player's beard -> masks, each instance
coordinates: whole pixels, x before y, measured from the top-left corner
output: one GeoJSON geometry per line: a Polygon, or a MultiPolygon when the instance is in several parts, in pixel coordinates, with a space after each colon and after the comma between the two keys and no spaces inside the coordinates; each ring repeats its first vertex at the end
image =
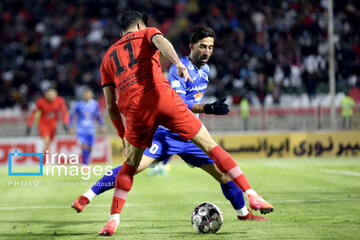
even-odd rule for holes
{"type": "Polygon", "coordinates": [[[196,66],[197,64],[200,68],[201,67],[206,64],[209,59],[209,56],[208,56],[204,54],[200,56],[196,59],[196,66]]]}

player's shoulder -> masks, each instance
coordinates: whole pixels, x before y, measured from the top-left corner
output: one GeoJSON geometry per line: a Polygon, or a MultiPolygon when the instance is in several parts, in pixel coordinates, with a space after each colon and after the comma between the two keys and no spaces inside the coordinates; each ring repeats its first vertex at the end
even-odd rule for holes
{"type": "Polygon", "coordinates": [[[66,102],[64,98],[60,96],[57,96],[55,100],[57,102],[63,104],[67,103],[66,102]]]}
{"type": "Polygon", "coordinates": [[[144,29],[139,31],[144,31],[142,32],[146,34],[151,33],[155,33],[162,34],[160,30],[158,28],[154,27],[147,27],[144,29]]]}
{"type": "Polygon", "coordinates": [[[35,103],[38,107],[39,106],[45,103],[46,102],[45,97],[41,97],[37,99],[35,103]]]}
{"type": "Polygon", "coordinates": [[[83,106],[84,101],[83,100],[79,100],[75,102],[74,106],[77,107],[81,107],[82,104],[83,106]]]}
{"type": "Polygon", "coordinates": [[[189,72],[193,71],[195,67],[194,66],[192,62],[191,61],[187,55],[186,57],[182,57],[182,58],[181,60],[184,65],[188,70],[189,72]]]}
{"type": "Polygon", "coordinates": [[[90,101],[91,105],[96,106],[94,107],[98,106],[98,101],[97,101],[94,99],[93,99],[88,100],[90,101]]]}
{"type": "Polygon", "coordinates": [[[209,74],[210,72],[210,68],[208,64],[205,64],[202,68],[205,73],[209,74]]]}

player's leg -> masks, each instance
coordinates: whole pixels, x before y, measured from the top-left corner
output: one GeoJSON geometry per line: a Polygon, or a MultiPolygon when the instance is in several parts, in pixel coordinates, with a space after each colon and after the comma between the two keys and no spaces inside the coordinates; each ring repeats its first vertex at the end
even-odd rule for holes
{"type": "Polygon", "coordinates": [[[78,131],[77,137],[77,141],[81,148],[82,163],[85,165],[89,165],[89,159],[91,150],[88,141],[88,135],[84,133],[79,133],[78,131]]]}
{"type": "Polygon", "coordinates": [[[244,192],[245,192],[249,200],[250,207],[255,210],[259,210],[265,214],[273,211],[273,206],[256,193],[250,186],[244,174],[233,158],[226,151],[216,144],[205,127],[206,126],[202,126],[200,130],[196,136],[191,139],[194,143],[204,151],[215,163],[218,169],[222,172],[229,176],[232,181],[244,192]]]}
{"type": "Polygon", "coordinates": [[[50,149],[51,141],[53,136],[51,134],[52,132],[50,128],[42,125],[40,125],[38,126],[39,134],[43,140],[44,144],[44,152],[50,149]]]}
{"type": "Polygon", "coordinates": [[[163,176],[167,176],[168,174],[168,170],[166,164],[169,162],[170,158],[169,156],[168,158],[164,159],[166,160],[156,162],[154,167],[152,167],[148,173],[149,177],[150,176],[158,175],[159,174],[163,176]]]}
{"type": "Polygon", "coordinates": [[[183,153],[179,154],[180,156],[188,165],[201,168],[203,170],[213,177],[214,179],[220,183],[222,191],[226,199],[228,199],[232,205],[234,209],[239,220],[266,220],[268,219],[258,216],[254,215],[249,212],[245,204],[243,193],[235,183],[227,176],[218,169],[214,163],[205,153],[194,144],[188,141],[185,145],[183,153]]]}
{"type": "Polygon", "coordinates": [[[90,163],[91,145],[90,147],[88,144],[83,144],[81,145],[82,153],[82,157],[84,166],[85,165],[89,165],[90,163]]]}
{"type": "MultiPolygon", "coordinates": [[[[122,167],[122,165],[115,168],[114,168],[100,179],[89,189],[72,203],[71,207],[75,209],[77,212],[81,212],[87,204],[88,204],[97,196],[101,194],[106,191],[114,188],[115,184],[116,177],[119,171],[122,167]]],[[[155,161],[155,159],[147,156],[143,155],[142,159],[138,168],[136,172],[136,174],[144,170],[145,169],[155,161]]]]}
{"type": "Polygon", "coordinates": [[[206,128],[202,124],[200,120],[189,110],[180,97],[175,91],[167,92],[164,90],[163,95],[167,95],[169,99],[167,102],[160,106],[160,110],[162,114],[159,124],[164,126],[177,133],[185,140],[190,140],[203,150],[203,152],[209,156],[215,163],[219,170],[229,176],[239,188],[247,194],[250,203],[250,207],[254,209],[259,210],[263,213],[267,213],[273,210],[273,206],[260,197],[255,191],[251,189],[250,185],[240,168],[231,156],[219,146],[216,143],[212,138],[206,128]]]}
{"type": "Polygon", "coordinates": [[[133,178],[140,163],[145,148],[140,148],[136,147],[127,141],[127,150],[128,148],[126,160],[122,167],[119,171],[116,177],[115,184],[114,195],[112,201],[110,217],[106,225],[100,230],[99,235],[112,236],[116,231],[118,225],[120,221],[120,213],[124,205],[128,192],[131,190],[133,182],[133,178]]]}
{"type": "Polygon", "coordinates": [[[218,169],[222,172],[229,176],[232,181],[240,188],[245,192],[249,200],[250,207],[255,210],[260,210],[264,214],[268,213],[273,211],[273,206],[256,193],[250,186],[244,174],[233,158],[226,151],[216,144],[205,127],[203,125],[197,135],[191,139],[194,143],[204,151],[215,163],[218,169]]]}
{"type": "Polygon", "coordinates": [[[49,150],[50,148],[51,143],[51,139],[49,135],[47,135],[43,137],[44,145],[44,150],[49,150]]]}
{"type": "Polygon", "coordinates": [[[215,164],[208,164],[200,166],[200,167],[220,183],[223,194],[225,198],[229,200],[235,211],[239,220],[255,220],[259,221],[270,220],[260,216],[255,215],[248,211],[247,207],[246,207],[244,198],[243,193],[235,183],[227,176],[223,173],[219,171],[215,164]]]}
{"type": "MultiPolygon", "coordinates": [[[[151,147],[146,149],[143,155],[139,166],[136,173],[138,173],[142,171],[152,164],[157,158],[160,161],[168,160],[172,156],[170,155],[176,154],[182,150],[182,146],[178,144],[172,144],[172,138],[167,136],[167,131],[162,129],[158,129],[155,134],[152,143],[151,147]]],[[[102,178],[90,189],[84,194],[90,201],[96,196],[107,190],[114,188],[115,179],[119,170],[120,170],[122,166],[113,169],[113,174],[108,174],[102,178]]]]}
{"type": "Polygon", "coordinates": [[[171,156],[182,152],[184,143],[179,135],[175,134],[168,130],[162,128],[158,128],[155,134],[152,144],[150,148],[145,150],[144,155],[151,157],[158,160],[154,167],[147,174],[151,176],[153,175],[160,174],[167,177],[166,163],[170,160],[171,156]]]}

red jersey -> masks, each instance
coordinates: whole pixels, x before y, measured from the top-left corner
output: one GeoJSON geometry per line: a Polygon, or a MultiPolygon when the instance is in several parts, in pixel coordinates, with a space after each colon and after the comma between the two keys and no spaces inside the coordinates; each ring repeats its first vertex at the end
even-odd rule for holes
{"type": "Polygon", "coordinates": [[[152,27],[149,27],[142,30],[128,33],[121,38],[120,40],[110,47],[103,58],[100,71],[101,73],[102,87],[111,85],[117,88],[118,104],[121,113],[132,98],[153,88],[161,86],[171,86],[167,80],[163,75],[161,68],[159,59],[160,55],[159,51],[152,42],[152,36],[162,33],[157,29],[152,27]]]}
{"type": "Polygon", "coordinates": [[[36,107],[32,112],[27,123],[28,127],[32,126],[36,111],[40,109],[41,113],[39,121],[39,126],[44,125],[48,127],[56,127],[57,121],[59,117],[59,115],[60,111],[62,116],[63,122],[64,124],[68,125],[69,121],[69,116],[66,104],[64,98],[58,96],[51,102],[47,101],[44,97],[39,98],[36,103],[36,107]]]}

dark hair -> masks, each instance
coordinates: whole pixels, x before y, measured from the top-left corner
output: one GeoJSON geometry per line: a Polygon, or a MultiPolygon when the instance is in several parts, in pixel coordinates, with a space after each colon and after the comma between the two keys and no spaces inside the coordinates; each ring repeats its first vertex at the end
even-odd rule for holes
{"type": "Polygon", "coordinates": [[[190,43],[194,43],[193,44],[207,37],[210,37],[215,38],[215,33],[210,27],[198,26],[193,29],[190,34],[190,43]]]}
{"type": "Polygon", "coordinates": [[[126,30],[133,25],[139,22],[139,21],[143,21],[146,26],[148,18],[146,14],[143,14],[137,11],[128,11],[121,14],[120,21],[120,27],[121,31],[125,31],[126,30]]]}

